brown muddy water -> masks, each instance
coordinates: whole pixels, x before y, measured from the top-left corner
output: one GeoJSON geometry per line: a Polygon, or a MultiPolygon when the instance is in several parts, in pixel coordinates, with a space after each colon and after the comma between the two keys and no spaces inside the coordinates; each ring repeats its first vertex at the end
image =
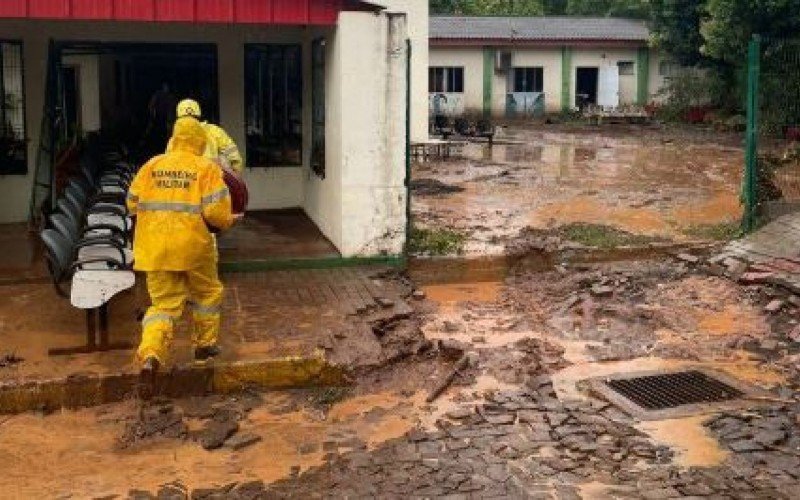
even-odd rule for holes
{"type": "Polygon", "coordinates": [[[743,164],[743,149],[730,146],[730,141],[688,143],[648,130],[626,136],[612,137],[589,133],[547,132],[509,128],[508,137],[520,143],[504,145],[467,144],[463,149],[463,159],[415,166],[414,179],[432,179],[464,189],[457,193],[415,196],[413,206],[415,221],[419,226],[453,228],[469,234],[465,250],[470,255],[502,254],[505,244],[525,227],[545,229],[573,223],[606,224],[636,234],[679,240],[687,239],[686,232],[695,226],[728,223],[740,218],[739,189],[743,164]]]}

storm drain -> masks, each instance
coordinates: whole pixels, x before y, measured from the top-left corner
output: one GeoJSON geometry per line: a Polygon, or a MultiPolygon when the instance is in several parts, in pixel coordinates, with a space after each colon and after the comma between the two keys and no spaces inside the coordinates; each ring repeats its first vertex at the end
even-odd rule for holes
{"type": "Polygon", "coordinates": [[[766,397],[766,393],[723,374],[699,369],[671,373],[655,372],[628,374],[592,379],[589,384],[595,392],[634,416],[647,420],[676,417],[711,411],[716,411],[749,404],[755,399],[766,397]]]}

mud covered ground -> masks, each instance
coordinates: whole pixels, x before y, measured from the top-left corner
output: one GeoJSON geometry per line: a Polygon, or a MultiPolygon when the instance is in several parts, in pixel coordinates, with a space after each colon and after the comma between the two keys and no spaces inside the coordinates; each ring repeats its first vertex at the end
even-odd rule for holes
{"type": "Polygon", "coordinates": [[[358,374],[351,386],[188,399],[125,403],[86,410],[4,417],[0,422],[0,461],[4,469],[0,487],[14,498],[642,498],[796,498],[800,491],[800,407],[795,399],[799,382],[797,344],[792,340],[799,301],[786,291],[763,285],[743,285],[718,273],[699,255],[592,265],[557,266],[542,272],[513,269],[500,281],[435,284],[422,287],[407,298],[414,310],[403,318],[414,347],[358,374]],[[639,421],[587,390],[584,379],[617,373],[702,366],[770,391],[770,398],[749,402],[746,409],[647,422],[639,421]],[[429,404],[425,399],[463,356],[468,363],[439,398],[429,404]]]}
{"type": "Polygon", "coordinates": [[[606,225],[635,235],[679,241],[713,238],[726,233],[723,226],[737,223],[740,216],[739,193],[743,161],[741,135],[718,133],[702,129],[643,126],[573,127],[543,124],[533,127],[510,126],[502,130],[495,145],[465,144],[458,158],[414,166],[414,197],[413,205],[414,221],[417,228],[454,230],[467,237],[462,250],[468,255],[501,254],[510,240],[515,239],[523,229],[548,230],[575,223],[606,225]]]}
{"type": "MultiPolygon", "coordinates": [[[[0,417],[0,491],[9,498],[253,499],[258,498],[423,498],[660,499],[667,498],[800,499],[800,298],[782,288],[744,279],[744,270],[713,263],[718,246],[692,243],[680,256],[661,244],[728,238],[739,213],[740,137],[699,130],[628,127],[589,128],[544,125],[536,130],[507,129],[500,145],[465,147],[465,159],[415,167],[415,224],[430,231],[427,239],[447,251],[462,245],[467,257],[503,256],[496,270],[479,259],[451,263],[429,260],[410,277],[388,273],[368,277],[386,282],[393,295],[321,322],[316,344],[338,365],[351,367],[348,386],[140,402],[135,399],[98,408],[0,417]],[[642,371],[691,369],[714,370],[765,392],[734,407],[648,421],[625,412],[591,389],[588,379],[642,371]],[[643,246],[657,249],[634,259],[588,264],[554,257],[554,250],[643,246]],[[436,272],[451,265],[459,272],[436,272]]],[[[225,313],[266,335],[258,316],[242,309],[225,313]]],[[[282,318],[287,332],[302,316],[282,318]]]]}

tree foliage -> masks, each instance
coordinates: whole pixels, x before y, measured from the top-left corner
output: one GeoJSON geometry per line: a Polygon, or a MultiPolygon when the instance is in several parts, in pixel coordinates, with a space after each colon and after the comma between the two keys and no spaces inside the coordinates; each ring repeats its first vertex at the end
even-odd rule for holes
{"type": "Polygon", "coordinates": [[[704,1],[695,0],[651,0],[651,25],[654,43],[657,47],[670,53],[677,62],[685,66],[693,66],[702,62],[704,58],[701,51],[704,41],[700,30],[702,24],[708,16],[704,1]]]}
{"type": "Polygon", "coordinates": [[[702,50],[707,57],[734,64],[740,64],[746,53],[747,44],[753,34],[759,34],[769,39],[790,38],[800,36],[800,0],[706,0],[705,5],[707,17],[701,28],[704,44],[702,50]]]}
{"type": "Polygon", "coordinates": [[[647,19],[650,14],[650,0],[568,0],[565,11],[566,14],[571,15],[600,16],[623,17],[647,19]]]}
{"type": "Polygon", "coordinates": [[[511,15],[526,16],[541,15],[545,14],[545,9],[541,0],[430,0],[431,13],[444,14],[477,15],[511,15]]]}

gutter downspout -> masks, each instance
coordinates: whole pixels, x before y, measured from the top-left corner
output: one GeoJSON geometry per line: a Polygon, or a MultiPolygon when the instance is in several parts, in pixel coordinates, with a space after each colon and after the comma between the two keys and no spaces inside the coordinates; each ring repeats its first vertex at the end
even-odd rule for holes
{"type": "Polygon", "coordinates": [[[407,57],[406,78],[406,115],[405,120],[406,124],[405,151],[405,160],[406,176],[405,180],[406,194],[406,222],[404,252],[404,259],[407,261],[409,254],[410,241],[412,230],[411,180],[411,132],[410,128],[411,124],[411,69],[412,47],[411,38],[406,40],[407,57]]]}

